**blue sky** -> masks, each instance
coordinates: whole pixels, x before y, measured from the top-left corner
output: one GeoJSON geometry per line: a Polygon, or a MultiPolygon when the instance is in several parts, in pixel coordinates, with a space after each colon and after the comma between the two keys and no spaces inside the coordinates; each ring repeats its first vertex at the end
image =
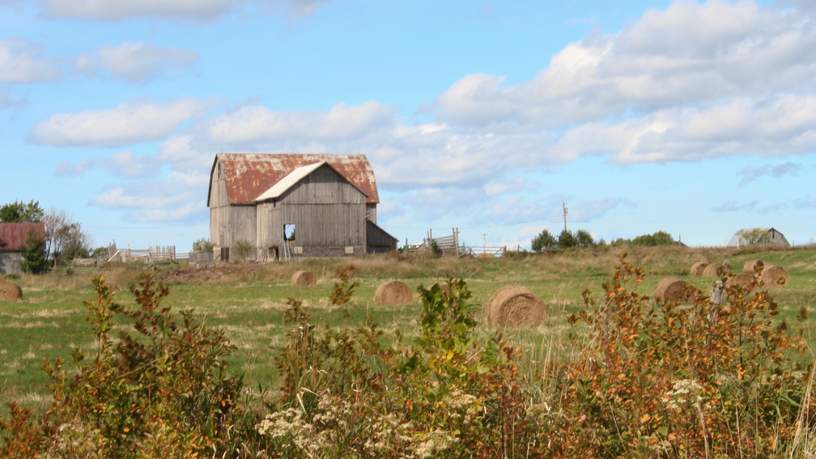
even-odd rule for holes
{"type": "Polygon", "coordinates": [[[375,168],[381,192],[380,223],[401,240],[417,241],[430,226],[437,234],[458,225],[466,242],[521,245],[543,228],[559,231],[561,202],[568,202],[572,226],[609,240],[663,229],[693,245],[723,245],[741,227],[776,226],[797,244],[814,241],[816,157],[816,10],[810,1],[541,2],[294,0],[0,0],[0,150],[4,172],[0,201],[38,199],[45,207],[65,210],[83,224],[97,246],[115,240],[120,246],[177,245],[180,251],[208,233],[207,174],[216,151],[358,152],[367,154],[375,168]]]}

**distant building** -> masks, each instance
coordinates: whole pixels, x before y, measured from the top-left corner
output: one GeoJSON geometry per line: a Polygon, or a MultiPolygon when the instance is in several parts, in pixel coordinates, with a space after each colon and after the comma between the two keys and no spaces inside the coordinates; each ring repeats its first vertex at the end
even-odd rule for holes
{"type": "Polygon", "coordinates": [[[345,256],[396,250],[397,240],[377,225],[378,191],[373,171],[365,155],[259,154],[217,154],[211,172],[208,205],[210,209],[210,227],[215,259],[224,261],[235,259],[237,246],[244,252],[248,243],[252,248],[249,258],[259,261],[272,261],[288,254],[292,256],[345,256]]]}
{"type": "Polygon", "coordinates": [[[736,232],[727,245],[733,247],[762,246],[791,247],[791,245],[782,233],[774,228],[755,228],[751,229],[743,229],[736,232]]]}
{"type": "Polygon", "coordinates": [[[43,223],[0,223],[0,273],[5,274],[19,274],[21,271],[21,263],[23,259],[22,253],[26,243],[29,234],[33,233],[39,238],[44,239],[45,233],[45,228],[43,223]]]}

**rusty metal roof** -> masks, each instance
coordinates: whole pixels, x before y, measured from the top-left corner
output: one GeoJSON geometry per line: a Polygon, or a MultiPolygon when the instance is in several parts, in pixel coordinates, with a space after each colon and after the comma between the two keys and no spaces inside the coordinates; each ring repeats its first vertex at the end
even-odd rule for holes
{"type": "Polygon", "coordinates": [[[42,239],[44,239],[45,231],[44,223],[34,223],[28,222],[26,223],[0,223],[0,252],[19,252],[24,248],[28,234],[32,232],[42,239]]]}
{"type": "Polygon", "coordinates": [[[301,154],[271,153],[221,153],[216,155],[211,174],[215,171],[215,166],[219,164],[226,180],[227,196],[231,205],[252,205],[255,199],[293,171],[299,167],[325,161],[333,168],[367,196],[367,204],[378,204],[379,200],[374,172],[365,155],[301,154]]]}

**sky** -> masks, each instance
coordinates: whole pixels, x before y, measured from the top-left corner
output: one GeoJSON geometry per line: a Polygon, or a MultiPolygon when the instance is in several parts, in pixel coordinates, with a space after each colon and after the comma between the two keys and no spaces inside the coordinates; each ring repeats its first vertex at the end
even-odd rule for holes
{"type": "Polygon", "coordinates": [[[810,0],[742,1],[431,1],[389,2],[369,0],[0,0],[0,202],[38,200],[44,208],[64,210],[83,225],[95,245],[133,246],[176,245],[178,251],[188,250],[193,240],[209,237],[208,176],[217,152],[365,153],[374,167],[380,193],[379,224],[401,241],[419,242],[429,227],[439,236],[458,226],[465,243],[527,247],[541,229],[562,230],[561,203],[569,207],[569,226],[607,240],[664,230],[692,246],[724,245],[739,228],[774,226],[796,244],[816,242],[816,4],[810,0]]]}

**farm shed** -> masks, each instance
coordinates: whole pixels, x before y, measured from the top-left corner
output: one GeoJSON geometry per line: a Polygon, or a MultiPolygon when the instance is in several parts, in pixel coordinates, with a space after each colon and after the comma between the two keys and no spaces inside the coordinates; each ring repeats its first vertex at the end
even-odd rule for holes
{"type": "Polygon", "coordinates": [[[755,228],[751,229],[743,229],[736,232],[727,245],[733,247],[741,247],[757,245],[784,247],[790,247],[790,244],[781,232],[774,228],[755,228]]]}
{"type": "Polygon", "coordinates": [[[398,241],[376,224],[379,199],[373,171],[365,155],[259,154],[226,153],[216,155],[211,172],[208,205],[210,209],[210,230],[216,260],[228,261],[237,257],[236,248],[252,247],[248,258],[260,261],[271,261],[282,257],[287,252],[293,256],[343,256],[395,250],[398,241]]]}
{"type": "Polygon", "coordinates": [[[21,263],[23,259],[22,252],[25,246],[29,234],[33,233],[41,239],[44,239],[45,233],[45,228],[43,223],[0,223],[0,274],[19,274],[21,271],[21,263]]]}

